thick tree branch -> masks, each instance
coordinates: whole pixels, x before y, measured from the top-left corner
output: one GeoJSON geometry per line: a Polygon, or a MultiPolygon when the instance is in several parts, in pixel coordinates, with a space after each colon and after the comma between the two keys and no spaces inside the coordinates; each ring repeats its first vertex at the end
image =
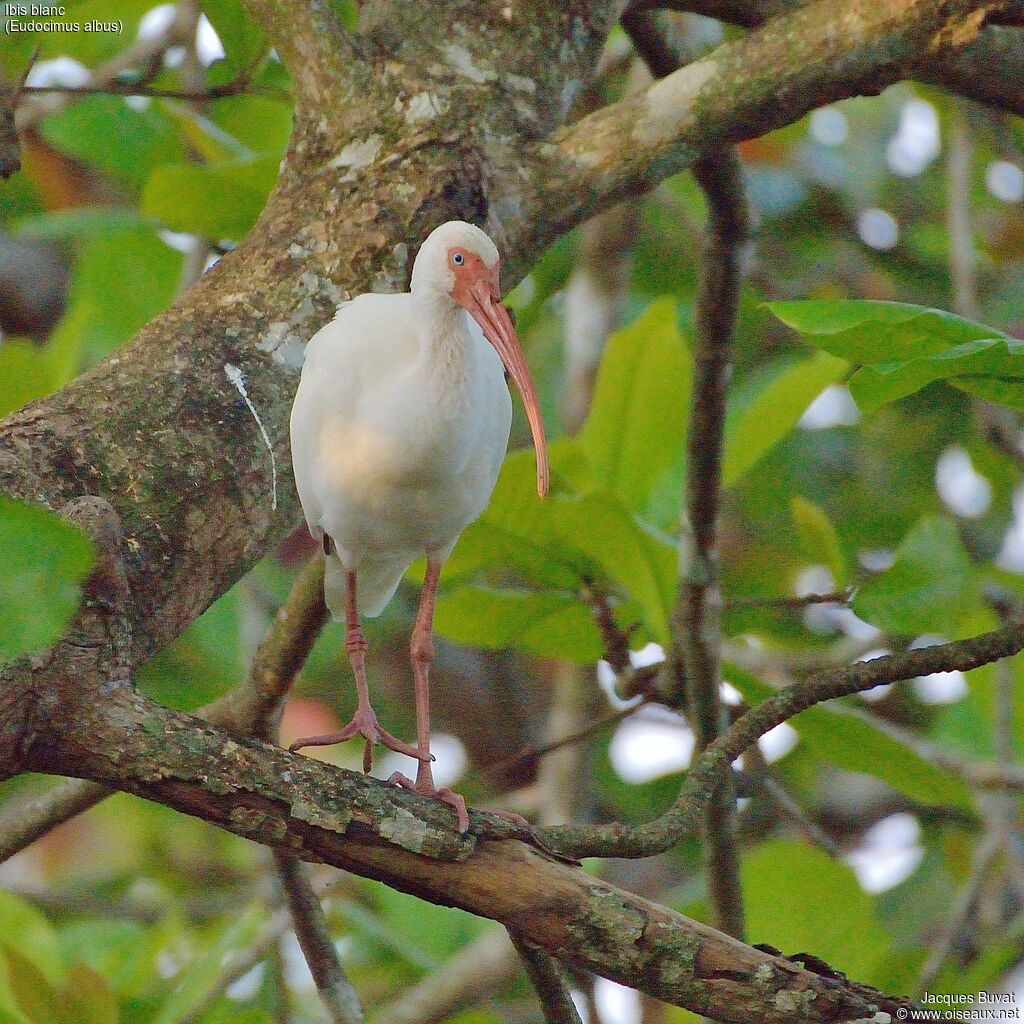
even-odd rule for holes
{"type": "Polygon", "coordinates": [[[866,0],[854,0],[839,9],[829,0],[816,0],[768,23],[666,77],[639,96],[625,98],[566,128],[539,149],[548,167],[536,200],[558,210],[558,229],[614,199],[644,190],[703,155],[795,121],[815,107],[853,95],[876,92],[905,75],[918,58],[972,41],[987,13],[1000,9],[1004,0],[910,0],[881,4],[866,0]]]}
{"type": "MultiPolygon", "coordinates": [[[[615,3],[525,4],[513,8],[511,19],[486,17],[469,0],[449,0],[430,10],[376,0],[362,9],[360,43],[372,62],[346,61],[322,87],[354,101],[328,105],[314,115],[300,104],[289,152],[263,215],[242,246],[226,256],[173,307],[138,333],[132,346],[50,398],[34,404],[0,423],[0,492],[60,508],[70,497],[89,492],[108,498],[121,517],[128,543],[134,667],[174,637],[294,525],[298,512],[290,476],[286,426],[301,343],[331,316],[343,292],[403,286],[413,254],[406,248],[444,218],[461,217],[484,223],[506,254],[507,283],[519,278],[536,254],[568,227],[627,193],[646,188],[697,157],[800,116],[813,104],[890,82],[915,55],[974,24],[969,13],[996,7],[995,0],[917,0],[842,10],[823,2],[781,19],[669,77],[641,96],[621,101],[533,148],[508,147],[505,139],[542,139],[558,126],[574,88],[593,67],[615,3]],[[424,91],[436,99],[426,127],[405,105],[424,91]],[[258,425],[236,387],[242,383],[274,447],[273,463],[258,425]],[[466,27],[466,46],[453,47],[443,27],[456,23],[466,27]]],[[[101,646],[76,659],[75,671],[110,679],[109,652],[101,646]]],[[[22,664],[0,670],[14,705],[27,699],[30,677],[22,664]]]]}
{"type": "MultiPolygon", "coordinates": [[[[993,13],[976,38],[962,46],[922,55],[909,69],[909,77],[935,85],[973,100],[1018,114],[1024,114],[1024,97],[1019,86],[1024,72],[1024,32],[1018,26],[1024,26],[1024,1],[1009,0],[1001,9],[993,13]]],[[[758,27],[773,17],[789,13],[806,4],[806,0],[663,0],[634,0],[629,9],[640,11],[661,8],[681,10],[716,18],[729,23],[749,28],[758,27]]]]}
{"type": "Polygon", "coordinates": [[[823,976],[748,946],[674,912],[609,885],[522,842],[486,840],[483,833],[507,834],[515,829],[506,821],[474,813],[471,833],[457,833],[449,808],[372,779],[305,758],[252,739],[230,736],[193,717],[160,707],[124,687],[98,696],[71,685],[63,695],[79,725],[71,735],[42,727],[24,753],[25,769],[76,774],[171,806],[258,842],[284,849],[304,859],[333,864],[437,903],[452,905],[496,920],[559,959],[723,1021],[789,1023],[797,1013],[806,1021],[844,1021],[907,1005],[837,978],[823,976]]]}
{"type": "Polygon", "coordinates": [[[345,101],[343,87],[354,66],[361,64],[360,49],[352,36],[343,29],[331,4],[320,0],[245,0],[244,5],[250,16],[259,24],[286,64],[292,76],[297,105],[310,114],[345,101]]]}

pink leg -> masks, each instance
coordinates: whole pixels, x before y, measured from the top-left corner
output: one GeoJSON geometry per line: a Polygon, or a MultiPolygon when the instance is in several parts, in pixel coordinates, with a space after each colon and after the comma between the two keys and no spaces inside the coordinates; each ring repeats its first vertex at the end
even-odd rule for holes
{"type": "Polygon", "coordinates": [[[370,704],[365,671],[365,655],[367,645],[362,633],[356,602],[356,572],[348,572],[346,594],[346,650],[349,656],[356,682],[358,701],[357,710],[351,722],[339,731],[324,735],[299,739],[289,746],[289,751],[295,751],[303,747],[329,745],[344,742],[358,735],[365,738],[363,764],[364,772],[369,773],[372,766],[372,746],[379,741],[389,748],[415,758],[420,756],[419,749],[399,740],[381,727],[370,704]]]}
{"type": "Polygon", "coordinates": [[[437,789],[433,781],[431,763],[433,759],[430,753],[429,668],[434,656],[432,633],[435,602],[441,563],[429,558],[418,611],[411,638],[410,650],[412,667],[414,672],[419,766],[415,783],[400,773],[394,773],[391,777],[392,782],[424,796],[435,797],[452,806],[456,813],[460,833],[469,829],[469,819],[464,798],[447,788],[437,789]]]}

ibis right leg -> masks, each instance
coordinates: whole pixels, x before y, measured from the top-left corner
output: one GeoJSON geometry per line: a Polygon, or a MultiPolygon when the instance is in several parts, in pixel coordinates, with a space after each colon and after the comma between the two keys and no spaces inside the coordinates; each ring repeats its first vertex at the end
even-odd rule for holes
{"type": "Polygon", "coordinates": [[[370,703],[365,671],[365,654],[367,645],[362,633],[356,602],[356,572],[346,572],[346,650],[349,656],[355,678],[358,700],[357,710],[350,723],[337,732],[297,740],[289,746],[289,750],[294,751],[307,746],[334,745],[361,735],[365,741],[363,764],[364,772],[369,772],[372,766],[372,746],[380,741],[390,749],[414,758],[420,757],[416,746],[404,743],[382,728],[370,703]]]}

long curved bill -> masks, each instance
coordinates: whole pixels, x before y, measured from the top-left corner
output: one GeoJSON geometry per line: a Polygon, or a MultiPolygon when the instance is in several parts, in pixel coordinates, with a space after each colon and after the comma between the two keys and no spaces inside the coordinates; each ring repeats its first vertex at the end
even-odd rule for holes
{"type": "Polygon", "coordinates": [[[523,352],[509,314],[502,302],[496,287],[485,281],[479,281],[472,287],[466,307],[498,354],[521,395],[530,427],[536,454],[537,490],[540,497],[546,496],[549,484],[549,470],[544,427],[534,384],[523,352]]]}

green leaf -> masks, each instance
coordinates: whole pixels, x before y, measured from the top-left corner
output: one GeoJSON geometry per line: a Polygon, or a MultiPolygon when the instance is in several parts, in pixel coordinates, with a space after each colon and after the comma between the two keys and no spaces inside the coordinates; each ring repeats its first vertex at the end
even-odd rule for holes
{"type": "Polygon", "coordinates": [[[610,336],[598,373],[590,414],[579,435],[579,442],[593,467],[596,486],[616,494],[632,512],[644,510],[660,477],[669,471],[681,482],[692,368],[689,352],[678,327],[675,301],[666,298],[655,301],[634,323],[610,336]]]}
{"type": "Polygon", "coordinates": [[[50,211],[23,218],[16,223],[15,234],[19,239],[33,241],[54,241],[81,240],[111,232],[146,227],[146,222],[133,206],[82,206],[74,208],[50,211]]]}
{"type": "Polygon", "coordinates": [[[2,338],[0,342],[0,417],[37,399],[55,392],[63,383],[50,358],[50,349],[20,338],[2,338]]]}
{"type": "MultiPolygon", "coordinates": [[[[61,965],[56,936],[52,927],[43,914],[25,900],[4,889],[0,889],[0,933],[8,938],[16,937],[22,954],[29,957],[35,966],[51,984],[56,984],[61,978],[61,965]]],[[[0,516],[0,524],[4,518],[0,516]]]]}
{"type": "MultiPolygon", "coordinates": [[[[17,942],[17,951],[0,942],[0,1023],[5,1024],[39,1024],[39,1007],[47,1008],[46,999],[60,979],[61,969],[53,929],[43,915],[24,900],[0,888],[0,933],[17,942]]],[[[50,1024],[56,1017],[51,1017],[43,1023],[50,1024]]]]}
{"type": "Polygon", "coordinates": [[[212,239],[241,239],[246,235],[265,205],[266,199],[277,178],[280,160],[276,154],[207,165],[187,164],[163,166],[156,169],[143,189],[142,210],[160,219],[173,230],[195,233],[212,239]]]}
{"type": "Polygon", "coordinates": [[[77,259],[65,316],[50,335],[47,346],[55,379],[61,385],[120,346],[140,328],[169,306],[177,290],[181,278],[182,255],[168,247],[151,228],[133,228],[97,234],[85,241],[77,259]]]}
{"type": "Polygon", "coordinates": [[[174,1024],[189,1016],[206,1003],[221,975],[226,961],[252,942],[266,919],[266,912],[260,901],[254,901],[228,921],[211,942],[182,973],[182,980],[167,998],[156,1015],[153,1024],[174,1024]]]}
{"type": "Polygon", "coordinates": [[[254,153],[282,155],[287,145],[292,129],[292,109],[289,104],[269,97],[244,94],[213,101],[208,112],[211,122],[254,153]]]}
{"type": "MultiPolygon", "coordinates": [[[[820,704],[806,710],[787,722],[797,731],[806,750],[818,760],[850,772],[870,775],[883,781],[894,789],[925,805],[970,808],[972,804],[971,794],[961,779],[926,760],[913,748],[885,731],[880,725],[853,708],[840,704],[820,704]]],[[[750,705],[759,704],[777,691],[737,666],[726,663],[724,674],[750,705]]]]}
{"type": "Polygon", "coordinates": [[[971,341],[1002,336],[1002,332],[944,311],[904,303],[858,300],[807,300],[766,303],[767,307],[776,317],[820,348],[833,355],[863,365],[869,365],[938,354],[949,348],[971,341]]]}
{"type": "MultiPolygon", "coordinates": [[[[935,381],[968,375],[979,375],[1003,377],[1024,377],[1024,341],[1011,338],[985,338],[963,343],[939,353],[897,362],[890,362],[863,367],[854,374],[849,383],[851,393],[860,408],[867,414],[886,404],[913,393],[935,381]]],[[[1024,389],[1024,384],[1018,381],[1017,386],[1024,389]]]]}
{"type": "MultiPolygon", "coordinates": [[[[0,577],[0,662],[47,648],[61,635],[78,607],[81,596],[79,584],[86,576],[93,562],[92,544],[81,531],[46,509],[0,497],[0,563],[5,568],[0,577]]],[[[0,921],[3,916],[3,903],[0,899],[0,921]]]]}
{"type": "Polygon", "coordinates": [[[123,98],[108,96],[89,96],[42,121],[40,128],[47,141],[63,152],[105,172],[117,176],[131,186],[140,187],[156,167],[168,163],[178,163],[185,159],[185,153],[174,126],[156,103],[152,103],[143,110],[137,110],[127,105],[123,98]]]}
{"type": "Polygon", "coordinates": [[[744,400],[730,407],[727,415],[722,473],[725,487],[733,485],[767,453],[792,431],[812,401],[830,384],[842,379],[848,369],[849,364],[826,353],[818,353],[811,358],[769,374],[744,396],[744,400]]]}
{"type": "Polygon", "coordinates": [[[847,564],[837,532],[831,520],[823,509],[803,497],[795,496],[791,500],[791,510],[802,553],[807,557],[828,567],[837,588],[845,587],[849,580],[847,564]]]}
{"type": "Polygon", "coordinates": [[[593,494],[576,499],[556,500],[552,506],[557,532],[565,548],[585,555],[610,581],[623,587],[628,595],[636,600],[643,610],[646,624],[659,643],[666,644],[670,638],[669,620],[678,576],[678,556],[674,545],[658,539],[645,530],[618,500],[610,495],[593,494]]]}
{"type": "Polygon", "coordinates": [[[789,954],[808,951],[861,982],[876,983],[892,944],[888,934],[876,915],[872,898],[862,891],[852,870],[816,848],[792,841],[776,840],[764,843],[742,859],[741,882],[745,901],[746,929],[749,941],[770,943],[789,954]]]}
{"type": "Polygon", "coordinates": [[[854,597],[852,608],[860,617],[886,631],[908,635],[929,632],[949,634],[954,631],[959,620],[977,604],[980,596],[980,584],[967,552],[960,541],[955,522],[948,515],[922,518],[906,536],[897,549],[894,565],[861,585],[854,597]]]}
{"type": "MultiPolygon", "coordinates": [[[[583,583],[578,569],[568,566],[552,546],[532,543],[530,539],[499,524],[482,519],[469,525],[460,537],[456,547],[444,566],[443,577],[445,581],[458,579],[485,569],[498,566],[512,571],[528,581],[562,590],[578,591],[583,583]]],[[[422,566],[415,573],[416,578],[422,579],[422,566]]]]}
{"type": "Polygon", "coordinates": [[[58,1002],[62,1009],[62,1021],[66,1024],[118,1024],[120,1015],[117,997],[101,976],[85,964],[77,963],[70,968],[67,981],[58,994],[58,1002]]]}
{"type": "Polygon", "coordinates": [[[1024,381],[988,376],[963,376],[948,381],[951,385],[967,393],[1020,411],[1024,411],[1024,381]]]}
{"type": "Polygon", "coordinates": [[[603,654],[602,639],[588,608],[580,600],[561,594],[524,592],[467,587],[440,599],[436,606],[435,626],[440,633],[459,643],[490,649],[514,648],[542,656],[559,657],[583,663],[597,661],[603,654]]]}
{"type": "Polygon", "coordinates": [[[56,993],[52,985],[35,964],[10,944],[4,942],[0,947],[0,957],[6,960],[7,980],[15,1005],[31,1024],[52,1024],[59,1019],[56,993]]]}

